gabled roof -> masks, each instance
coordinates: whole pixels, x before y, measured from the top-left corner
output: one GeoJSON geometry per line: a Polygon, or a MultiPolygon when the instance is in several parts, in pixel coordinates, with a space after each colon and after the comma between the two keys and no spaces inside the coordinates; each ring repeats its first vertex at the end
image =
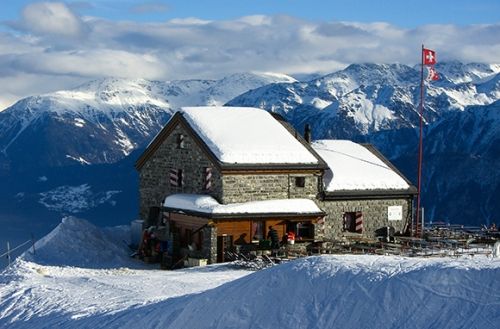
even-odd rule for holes
{"type": "Polygon", "coordinates": [[[385,158],[376,149],[370,145],[362,145],[346,140],[318,140],[311,145],[326,162],[329,168],[324,174],[324,187],[325,193],[330,194],[340,193],[344,194],[347,192],[373,194],[382,193],[399,194],[397,193],[410,194],[414,194],[415,189],[407,179],[385,158]]]}
{"type": "Polygon", "coordinates": [[[186,107],[182,109],[183,115],[197,133],[203,140],[221,163],[240,164],[318,164],[318,159],[266,111],[254,108],[234,107],[186,107]]]}
{"type": "Polygon", "coordinates": [[[135,165],[139,169],[169,135],[177,124],[181,124],[212,160],[216,164],[222,169],[250,169],[259,170],[272,169],[291,170],[295,169],[312,170],[325,169],[326,165],[311,147],[300,138],[293,135],[267,111],[255,108],[231,107],[187,107],[176,113],[148,147],[135,165]]]}

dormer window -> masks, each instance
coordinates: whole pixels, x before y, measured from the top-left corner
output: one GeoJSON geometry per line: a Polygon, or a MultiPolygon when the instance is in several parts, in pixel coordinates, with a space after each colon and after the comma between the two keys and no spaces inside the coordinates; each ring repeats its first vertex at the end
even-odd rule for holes
{"type": "Polygon", "coordinates": [[[305,186],[305,177],[295,177],[295,187],[304,188],[305,186]]]}
{"type": "Polygon", "coordinates": [[[180,149],[184,149],[185,147],[185,136],[182,134],[178,134],[177,137],[177,148],[180,149]]]}

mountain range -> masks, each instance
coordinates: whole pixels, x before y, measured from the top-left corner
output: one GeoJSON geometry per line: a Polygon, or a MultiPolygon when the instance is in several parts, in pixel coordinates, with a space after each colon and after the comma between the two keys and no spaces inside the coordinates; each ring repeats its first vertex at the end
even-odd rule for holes
{"type": "MultiPolygon", "coordinates": [[[[281,114],[300,132],[307,122],[312,125],[314,138],[337,138],[372,143],[415,183],[416,170],[420,68],[398,64],[353,64],[343,70],[306,81],[300,81],[282,74],[242,73],[215,80],[150,81],[109,78],[90,82],[74,89],[24,98],[0,113],[0,179],[4,182],[0,187],[0,224],[9,227],[0,239],[25,233],[27,226],[43,235],[58,222],[61,214],[78,214],[97,223],[115,225],[134,219],[137,213],[137,176],[132,165],[138,156],[180,106],[212,105],[253,106],[281,114]]],[[[500,209],[495,197],[500,190],[498,164],[500,159],[499,134],[500,64],[466,64],[452,62],[436,65],[442,80],[426,84],[425,114],[423,204],[429,219],[476,225],[494,222],[500,209]]]]}

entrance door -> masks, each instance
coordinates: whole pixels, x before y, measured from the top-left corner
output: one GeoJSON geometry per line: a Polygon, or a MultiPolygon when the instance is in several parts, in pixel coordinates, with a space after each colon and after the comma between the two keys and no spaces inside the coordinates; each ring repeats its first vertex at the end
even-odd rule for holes
{"type": "Polygon", "coordinates": [[[231,235],[225,235],[221,236],[217,236],[217,261],[218,263],[225,262],[225,251],[230,250],[232,249],[233,243],[233,236],[231,235]]]}

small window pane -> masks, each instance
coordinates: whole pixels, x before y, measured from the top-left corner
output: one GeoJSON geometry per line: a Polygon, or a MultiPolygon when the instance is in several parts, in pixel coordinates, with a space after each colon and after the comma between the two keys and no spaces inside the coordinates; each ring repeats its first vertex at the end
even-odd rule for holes
{"type": "Polygon", "coordinates": [[[301,187],[301,188],[305,187],[305,177],[295,177],[295,186],[297,187],[301,187]]]}
{"type": "Polygon", "coordinates": [[[183,134],[178,134],[177,137],[177,148],[181,149],[185,148],[185,139],[183,134]]]}

